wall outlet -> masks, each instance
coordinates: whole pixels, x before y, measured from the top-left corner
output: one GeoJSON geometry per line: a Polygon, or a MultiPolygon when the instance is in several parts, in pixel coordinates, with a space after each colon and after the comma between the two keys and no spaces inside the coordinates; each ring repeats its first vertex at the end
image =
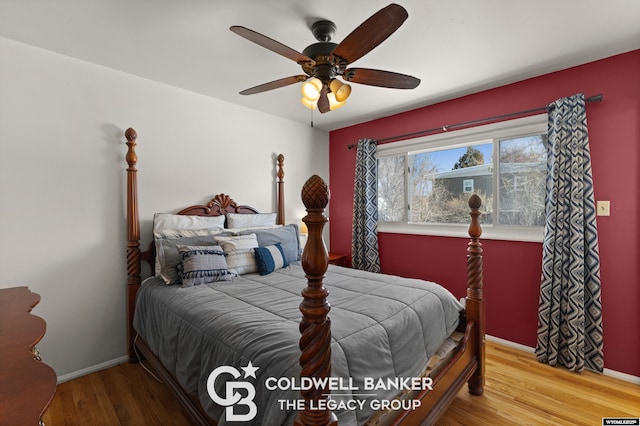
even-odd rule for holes
{"type": "Polygon", "coordinates": [[[610,216],[610,201],[597,201],[597,216],[610,216]]]}

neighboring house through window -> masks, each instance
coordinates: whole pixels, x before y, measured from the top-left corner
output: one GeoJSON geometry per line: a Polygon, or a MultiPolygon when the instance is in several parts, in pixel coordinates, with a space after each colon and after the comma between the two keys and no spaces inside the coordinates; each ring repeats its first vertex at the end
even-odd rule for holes
{"type": "Polygon", "coordinates": [[[379,171],[378,186],[379,231],[445,235],[466,235],[466,226],[469,222],[467,199],[474,192],[483,199],[482,218],[485,236],[492,238],[541,241],[544,222],[544,190],[546,174],[546,114],[539,115],[425,137],[379,145],[377,150],[379,171]]]}

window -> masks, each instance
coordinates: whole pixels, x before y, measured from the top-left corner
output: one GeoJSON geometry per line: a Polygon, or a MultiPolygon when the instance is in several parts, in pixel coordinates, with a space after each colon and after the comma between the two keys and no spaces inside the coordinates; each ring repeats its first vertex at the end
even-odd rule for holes
{"type": "Polygon", "coordinates": [[[493,238],[541,241],[544,222],[544,191],[546,175],[546,114],[406,141],[378,145],[378,192],[379,230],[383,231],[445,235],[465,235],[469,220],[467,200],[472,193],[478,194],[483,202],[481,219],[485,236],[493,238]]]}
{"type": "Polygon", "coordinates": [[[546,174],[546,152],[545,148],[546,134],[516,138],[499,141],[499,224],[532,227],[542,227],[544,223],[544,193],[546,174]]]}
{"type": "Polygon", "coordinates": [[[379,221],[388,222],[396,222],[403,221],[405,217],[405,189],[405,156],[390,156],[378,158],[378,215],[379,221]]]}
{"type": "Polygon", "coordinates": [[[464,180],[463,181],[463,193],[473,193],[474,191],[474,180],[472,179],[466,179],[464,180]]]}

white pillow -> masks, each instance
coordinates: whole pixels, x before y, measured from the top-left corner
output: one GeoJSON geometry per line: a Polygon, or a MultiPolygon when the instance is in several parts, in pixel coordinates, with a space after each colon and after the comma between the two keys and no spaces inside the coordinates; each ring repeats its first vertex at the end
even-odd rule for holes
{"type": "Polygon", "coordinates": [[[254,233],[246,235],[225,237],[214,237],[217,242],[223,249],[226,255],[227,265],[230,272],[235,275],[240,275],[250,273],[254,273],[258,271],[258,267],[253,250],[258,247],[257,237],[254,233]]]}
{"type": "Polygon", "coordinates": [[[225,252],[228,253],[235,251],[240,250],[252,249],[258,247],[258,244],[256,234],[246,234],[248,235],[230,236],[222,236],[218,237],[214,236],[214,238],[222,247],[225,252]]]}
{"type": "Polygon", "coordinates": [[[249,214],[227,213],[227,228],[243,228],[261,226],[269,226],[276,225],[276,221],[277,213],[265,213],[249,214]]]}
{"type": "Polygon", "coordinates": [[[237,250],[226,254],[227,267],[230,273],[237,276],[245,274],[258,272],[258,265],[255,258],[254,249],[247,249],[245,250],[237,250]]]}
{"type": "Polygon", "coordinates": [[[154,233],[168,229],[197,230],[215,228],[224,228],[225,216],[202,216],[182,215],[167,213],[155,213],[154,218],[153,227],[154,233]]]}
{"type": "Polygon", "coordinates": [[[267,225],[263,226],[242,227],[238,228],[225,228],[224,230],[234,235],[245,235],[252,232],[262,230],[275,229],[282,228],[284,225],[267,225]]]}

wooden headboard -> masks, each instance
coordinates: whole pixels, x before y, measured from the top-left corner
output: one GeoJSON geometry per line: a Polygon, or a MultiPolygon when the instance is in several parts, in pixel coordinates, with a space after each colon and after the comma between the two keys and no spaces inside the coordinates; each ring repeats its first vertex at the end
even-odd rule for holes
{"type": "Polygon", "coordinates": [[[259,213],[258,210],[252,207],[243,205],[239,205],[228,195],[222,193],[214,196],[206,205],[196,205],[185,208],[179,211],[177,214],[184,215],[209,216],[215,216],[226,215],[227,213],[250,214],[254,214],[259,213]]]}

